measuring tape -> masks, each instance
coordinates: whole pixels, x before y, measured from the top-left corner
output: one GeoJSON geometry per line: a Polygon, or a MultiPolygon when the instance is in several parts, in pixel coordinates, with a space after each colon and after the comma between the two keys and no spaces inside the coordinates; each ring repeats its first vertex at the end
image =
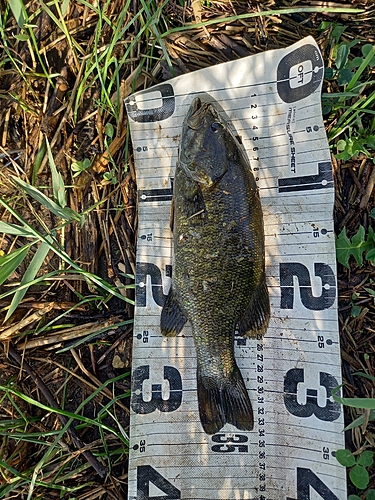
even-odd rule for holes
{"type": "Polygon", "coordinates": [[[334,458],[335,450],[344,447],[342,407],[332,399],[332,390],[341,383],[340,355],[337,310],[335,243],[332,218],[334,194],[330,155],[321,114],[320,94],[324,71],[322,56],[313,38],[308,37],[288,48],[265,52],[184,75],[131,96],[126,101],[137,172],[139,225],[138,232],[129,465],[128,500],[317,500],[342,500],[346,498],[346,471],[334,458]],[[266,335],[255,339],[235,337],[235,357],[242,374],[254,409],[254,431],[243,432],[228,424],[212,437],[204,432],[199,418],[196,381],[196,354],[189,323],[176,338],[164,338],[160,332],[160,314],[171,283],[172,270],[172,236],[169,226],[173,179],[182,124],[192,100],[200,92],[206,92],[218,101],[231,120],[246,150],[259,188],[264,216],[266,271],[271,304],[271,319],[266,335]]]}

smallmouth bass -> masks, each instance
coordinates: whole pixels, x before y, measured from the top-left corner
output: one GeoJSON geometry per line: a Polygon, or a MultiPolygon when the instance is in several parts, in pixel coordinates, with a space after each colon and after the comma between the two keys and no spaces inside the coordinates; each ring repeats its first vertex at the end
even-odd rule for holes
{"type": "Polygon", "coordinates": [[[252,430],[254,422],[252,407],[242,376],[234,357],[234,336],[236,327],[242,336],[252,336],[265,333],[269,322],[270,306],[265,274],[263,215],[258,191],[250,165],[238,141],[230,129],[230,125],[221,115],[218,103],[208,96],[204,95],[194,99],[184,121],[180,143],[179,158],[175,172],[172,221],[174,254],[172,285],[161,313],[161,333],[166,336],[177,335],[189,319],[191,324],[197,356],[197,388],[200,419],[204,430],[208,434],[215,434],[228,422],[241,430],[252,430]]]}

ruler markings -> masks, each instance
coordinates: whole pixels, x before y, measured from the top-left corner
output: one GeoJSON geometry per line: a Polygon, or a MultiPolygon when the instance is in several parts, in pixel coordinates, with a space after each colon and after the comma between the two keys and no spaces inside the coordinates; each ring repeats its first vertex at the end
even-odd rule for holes
{"type": "Polygon", "coordinates": [[[185,75],[127,98],[139,189],[139,227],[135,325],[134,329],[133,388],[131,423],[131,441],[136,448],[130,450],[129,500],[147,500],[152,497],[151,487],[157,487],[170,498],[181,498],[185,500],[240,499],[295,500],[306,497],[306,487],[325,500],[341,498],[345,483],[345,472],[330,455],[329,463],[322,458],[322,450],[327,444],[331,452],[343,445],[343,416],[331,400],[332,383],[341,382],[337,319],[334,244],[332,218],[334,188],[328,168],[330,158],[321,117],[320,92],[323,72],[321,56],[313,39],[308,38],[287,49],[266,53],[185,75]],[[267,280],[271,297],[272,317],[265,339],[235,338],[235,356],[244,377],[257,418],[254,431],[246,433],[228,425],[215,436],[207,436],[202,430],[197,412],[195,351],[189,326],[175,339],[162,339],[159,328],[161,304],[168,289],[172,271],[172,237],[169,227],[171,188],[182,122],[194,94],[190,92],[191,87],[208,92],[221,103],[241,137],[259,186],[265,216],[267,280]],[[171,412],[158,410],[164,400],[167,407],[172,393],[181,397],[180,407],[171,412]],[[181,386],[171,390],[170,372],[164,372],[164,366],[174,367],[181,379],[181,386]],[[137,414],[137,398],[156,409],[148,414],[137,414]],[[139,385],[134,381],[134,372],[139,368],[150,376],[139,385]],[[227,75],[225,87],[217,77],[225,66],[227,75]],[[240,453],[239,443],[246,443],[247,453],[240,453]],[[286,101],[294,91],[299,95],[294,101],[286,101]],[[248,64],[256,70],[249,73],[248,64]],[[147,442],[142,453],[141,442],[147,442]]]}

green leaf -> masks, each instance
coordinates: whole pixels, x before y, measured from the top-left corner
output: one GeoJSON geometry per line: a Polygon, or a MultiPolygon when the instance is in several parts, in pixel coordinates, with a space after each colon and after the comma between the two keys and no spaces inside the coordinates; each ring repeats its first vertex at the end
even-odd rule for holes
{"type": "Polygon", "coordinates": [[[25,41],[29,40],[29,36],[26,34],[15,34],[17,35],[13,35],[15,39],[19,40],[20,41],[25,41]]]}
{"type": "Polygon", "coordinates": [[[27,18],[26,10],[22,1],[23,0],[8,0],[9,5],[16,20],[19,27],[22,29],[24,25],[27,18]]]}
{"type": "Polygon", "coordinates": [[[67,205],[66,198],[66,192],[65,187],[62,176],[57,170],[54,160],[49,142],[46,137],[47,152],[48,152],[49,163],[52,175],[52,184],[55,203],[56,201],[60,207],[63,208],[67,205]]]}
{"type": "Polygon", "coordinates": [[[363,372],[355,372],[351,375],[356,376],[360,376],[367,379],[372,381],[375,382],[375,377],[363,372]]]}
{"type": "Polygon", "coordinates": [[[28,229],[28,228],[17,225],[12,224],[3,222],[0,222],[0,233],[8,234],[9,235],[22,236],[27,238],[31,237],[35,238],[35,234],[28,229]]]}
{"type": "MultiPolygon", "coordinates": [[[[35,253],[21,281],[20,286],[26,284],[34,279],[36,275],[43,263],[50,249],[50,245],[46,242],[42,242],[35,253]]],[[[16,291],[14,295],[8,311],[4,321],[7,321],[16,309],[26,293],[29,287],[24,288],[16,291]]]]}
{"type": "Polygon", "coordinates": [[[61,11],[63,15],[64,16],[65,16],[68,10],[70,2],[70,0],[63,0],[62,2],[61,11]]]}
{"type": "Polygon", "coordinates": [[[349,475],[351,481],[352,481],[353,485],[360,489],[365,489],[367,486],[369,482],[369,474],[367,470],[363,467],[360,465],[356,465],[350,470],[349,475]]]}
{"type": "Polygon", "coordinates": [[[355,465],[356,464],[356,460],[355,458],[348,449],[340,449],[335,452],[335,456],[338,462],[342,465],[346,467],[350,467],[355,465]]]}
{"type": "Polygon", "coordinates": [[[356,495],[349,495],[348,500],[361,500],[361,498],[356,495]]]}
{"type": "Polygon", "coordinates": [[[87,158],[86,158],[82,161],[80,161],[72,162],[71,166],[71,170],[76,173],[73,176],[73,178],[76,177],[82,173],[82,172],[91,167],[91,161],[87,158]]]}
{"type": "Polygon", "coordinates": [[[337,82],[339,86],[343,86],[348,84],[351,80],[353,76],[353,74],[351,70],[347,68],[344,68],[340,70],[337,77],[337,82]]]}
{"type": "Polygon", "coordinates": [[[361,453],[357,461],[358,464],[363,466],[365,467],[369,467],[373,464],[374,460],[373,457],[374,453],[372,451],[366,450],[361,453]]]}
{"type": "Polygon", "coordinates": [[[80,215],[68,207],[62,208],[56,203],[35,187],[28,184],[19,178],[15,176],[11,176],[14,182],[20,186],[27,194],[44,206],[57,216],[67,221],[75,220],[80,221],[81,217],[80,215]]]}
{"type": "MultiPolygon", "coordinates": [[[[352,422],[346,427],[345,427],[344,431],[346,431],[360,426],[363,425],[365,417],[365,415],[362,415],[356,419],[352,422]]],[[[369,420],[370,421],[375,419],[375,410],[371,410],[368,418],[369,420]]]]}
{"type": "Polygon", "coordinates": [[[336,255],[338,262],[345,266],[345,267],[349,268],[349,258],[352,252],[351,249],[351,243],[349,239],[346,234],[346,227],[344,227],[340,233],[336,240],[336,255]]]}
{"type": "Polygon", "coordinates": [[[30,244],[20,248],[14,251],[7,255],[0,257],[0,285],[13,273],[22,262],[26,256],[29,250],[30,244]]]}
{"type": "Polygon", "coordinates": [[[358,317],[361,312],[362,309],[361,306],[355,305],[351,307],[351,317],[355,318],[358,317]]]}
{"type": "Polygon", "coordinates": [[[359,153],[363,153],[368,156],[370,156],[369,152],[365,148],[366,139],[358,137],[352,136],[351,137],[338,141],[337,146],[338,150],[340,150],[343,152],[336,154],[336,158],[340,159],[345,161],[353,157],[358,155],[359,153]]]}
{"type": "Polygon", "coordinates": [[[346,64],[349,55],[350,49],[347,43],[343,42],[344,43],[340,44],[337,50],[337,53],[335,62],[338,69],[341,70],[346,64]]]}
{"type": "Polygon", "coordinates": [[[358,68],[362,63],[363,62],[363,58],[361,57],[355,57],[353,60],[349,61],[348,60],[347,67],[350,69],[354,68],[358,68]]]}
{"type": "MultiPolygon", "coordinates": [[[[367,57],[369,53],[373,51],[374,49],[372,44],[365,44],[362,48],[361,50],[364,57],[367,57]]],[[[369,62],[368,61],[369,66],[375,66],[375,59],[374,54],[373,56],[369,62]]]]}
{"type": "Polygon", "coordinates": [[[115,129],[114,131],[114,127],[109,121],[105,126],[105,133],[108,137],[112,139],[114,135],[115,129]]]}
{"type": "Polygon", "coordinates": [[[335,74],[335,73],[334,69],[330,67],[326,67],[324,73],[324,78],[328,80],[332,80],[335,74]]]}
{"type": "Polygon", "coordinates": [[[367,68],[370,62],[374,59],[375,55],[375,51],[374,47],[371,46],[371,50],[367,53],[361,64],[355,73],[352,79],[348,85],[346,90],[349,91],[352,89],[360,78],[362,74],[367,68]]]}
{"type": "Polygon", "coordinates": [[[366,255],[366,259],[370,261],[374,261],[375,259],[375,248],[373,248],[373,249],[369,251],[366,255]]]}
{"type": "Polygon", "coordinates": [[[374,244],[372,239],[369,235],[365,241],[365,230],[363,226],[360,226],[358,232],[353,236],[351,242],[346,233],[346,227],[343,228],[336,240],[336,254],[338,262],[339,262],[346,267],[349,268],[349,259],[352,254],[355,259],[358,266],[361,266],[363,263],[363,252],[374,248],[374,244]]]}
{"type": "Polygon", "coordinates": [[[46,141],[44,138],[39,149],[35,157],[31,179],[31,185],[35,185],[38,174],[40,168],[45,155],[46,147],[46,141]]]}
{"type": "Polygon", "coordinates": [[[374,489],[370,489],[367,491],[366,500],[375,500],[375,491],[374,489]]]}
{"type": "Polygon", "coordinates": [[[334,23],[330,38],[333,40],[333,38],[336,42],[337,43],[343,33],[347,28],[348,27],[340,24],[334,23]]]}
{"type": "Polygon", "coordinates": [[[332,390],[332,398],[337,402],[344,405],[356,408],[365,409],[375,410],[375,398],[343,398],[336,395],[338,393],[342,386],[340,386],[332,390]]]}

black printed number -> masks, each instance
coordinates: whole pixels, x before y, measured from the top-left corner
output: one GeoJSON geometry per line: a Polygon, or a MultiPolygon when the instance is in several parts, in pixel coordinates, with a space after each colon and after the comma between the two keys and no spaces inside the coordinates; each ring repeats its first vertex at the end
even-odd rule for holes
{"type": "Polygon", "coordinates": [[[216,444],[211,447],[211,450],[215,452],[227,453],[238,452],[248,452],[248,446],[242,443],[247,443],[248,437],[244,435],[236,434],[231,435],[233,436],[227,436],[224,434],[217,434],[212,437],[212,441],[216,443],[220,443],[221,444],[216,444]]]}
{"type": "MultiPolygon", "coordinates": [[[[323,500],[340,500],[326,485],[316,474],[309,469],[297,467],[297,498],[295,499],[289,497],[285,500],[311,500],[310,492],[311,488],[317,493],[318,493],[323,500]]],[[[316,499],[316,496],[312,497],[316,499]]]]}
{"type": "Polygon", "coordinates": [[[284,384],[284,402],[287,409],[294,416],[306,418],[315,415],[319,420],[331,422],[339,418],[341,411],[340,404],[329,400],[332,394],[332,390],[339,385],[335,377],[325,372],[319,372],[320,382],[320,386],[324,387],[326,394],[326,403],[324,407],[318,406],[318,393],[317,389],[306,389],[306,404],[300,404],[297,400],[298,388],[298,384],[304,382],[304,370],[299,368],[295,368],[288,371],[285,377],[284,384]]]}
{"type": "Polygon", "coordinates": [[[163,292],[162,279],[161,271],[158,266],[152,263],[145,263],[137,262],[136,267],[136,302],[138,307],[146,307],[147,299],[146,295],[147,293],[146,281],[148,276],[150,276],[151,282],[152,297],[157,305],[163,306],[166,298],[163,292]]]}
{"type": "Polygon", "coordinates": [[[137,500],[177,500],[181,499],[181,492],[158,472],[152,467],[148,465],[137,466],[137,500]],[[166,494],[162,496],[159,495],[150,497],[150,482],[166,494]]]}
{"type": "Polygon", "coordinates": [[[320,296],[314,296],[312,292],[311,280],[309,271],[307,267],[301,263],[280,263],[280,282],[281,292],[280,309],[293,309],[294,305],[294,284],[293,277],[296,276],[298,280],[300,298],[303,305],[306,309],[313,310],[322,310],[330,308],[334,303],[336,296],[336,284],[334,272],[330,266],[324,263],[314,263],[314,272],[315,276],[320,278],[322,287],[320,296]]]}
{"type": "Polygon", "coordinates": [[[132,397],[131,406],[132,410],[138,414],[148,414],[153,412],[157,409],[162,412],[172,412],[180,407],[182,400],[182,382],[180,373],[176,368],[169,366],[164,366],[164,379],[168,381],[169,385],[169,399],[163,399],[162,394],[162,384],[152,384],[151,388],[152,396],[150,401],[145,401],[143,395],[143,383],[151,377],[149,375],[150,369],[149,365],[144,365],[139,367],[138,367],[133,371],[132,386],[132,397]]]}

